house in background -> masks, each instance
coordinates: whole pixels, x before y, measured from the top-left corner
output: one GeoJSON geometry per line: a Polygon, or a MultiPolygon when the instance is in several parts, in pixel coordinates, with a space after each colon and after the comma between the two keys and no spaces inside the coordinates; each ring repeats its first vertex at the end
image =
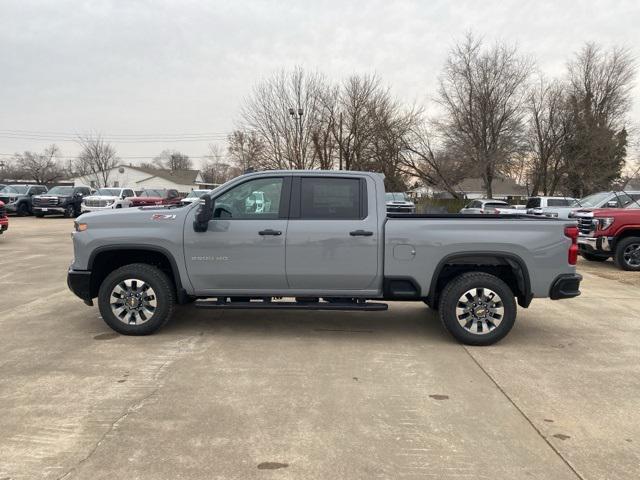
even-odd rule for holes
{"type": "MultiPolygon", "coordinates": [[[[210,187],[205,183],[199,170],[180,170],[152,169],[129,165],[121,165],[110,169],[107,173],[107,187],[130,187],[137,191],[148,188],[177,189],[181,194],[186,194],[195,189],[206,188],[210,187]]],[[[73,178],[73,182],[74,186],[87,186],[95,188],[102,182],[94,174],[73,178]]],[[[103,175],[98,175],[101,180],[103,175]]]]}
{"type": "MultiPolygon", "coordinates": [[[[517,184],[514,180],[508,178],[497,178],[492,182],[493,198],[507,200],[518,199],[529,196],[526,187],[517,184]]],[[[455,186],[455,191],[463,198],[470,200],[482,198],[486,198],[486,192],[482,178],[469,178],[464,180],[455,186]]],[[[408,192],[415,198],[425,197],[443,199],[454,198],[450,193],[440,188],[431,186],[415,188],[408,192]]]]}

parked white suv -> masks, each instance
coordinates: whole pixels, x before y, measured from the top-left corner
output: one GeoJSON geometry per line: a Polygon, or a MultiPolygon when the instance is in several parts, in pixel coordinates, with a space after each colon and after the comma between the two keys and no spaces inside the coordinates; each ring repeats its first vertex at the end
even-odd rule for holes
{"type": "Polygon", "coordinates": [[[136,196],[135,191],[131,188],[107,187],[109,188],[101,188],[90,196],[85,197],[82,203],[81,212],[87,212],[98,211],[111,209],[127,207],[128,205],[125,201],[126,198],[136,196]]]}
{"type": "Polygon", "coordinates": [[[577,200],[571,197],[549,196],[537,196],[535,197],[530,197],[527,202],[525,207],[528,214],[537,215],[543,215],[553,217],[557,217],[558,213],[554,210],[559,208],[562,209],[573,206],[577,200]]]}

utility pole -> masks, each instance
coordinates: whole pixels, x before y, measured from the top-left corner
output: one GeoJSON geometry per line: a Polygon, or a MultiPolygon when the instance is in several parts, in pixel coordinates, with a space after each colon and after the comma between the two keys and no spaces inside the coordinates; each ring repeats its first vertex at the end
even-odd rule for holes
{"type": "Polygon", "coordinates": [[[339,170],[343,170],[343,155],[342,136],[342,131],[343,115],[341,111],[339,114],[339,170]]]}

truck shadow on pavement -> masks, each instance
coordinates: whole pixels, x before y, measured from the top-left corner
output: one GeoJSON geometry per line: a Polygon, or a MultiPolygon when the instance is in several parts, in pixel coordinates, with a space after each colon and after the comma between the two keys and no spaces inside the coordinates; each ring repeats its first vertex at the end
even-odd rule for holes
{"type": "Polygon", "coordinates": [[[238,310],[216,311],[199,310],[190,305],[177,308],[172,319],[158,334],[163,335],[185,334],[197,332],[229,336],[312,337],[376,339],[380,337],[409,338],[418,338],[430,340],[435,343],[452,343],[453,339],[443,330],[436,312],[418,304],[414,306],[390,307],[390,311],[382,312],[281,311],[238,310]]]}

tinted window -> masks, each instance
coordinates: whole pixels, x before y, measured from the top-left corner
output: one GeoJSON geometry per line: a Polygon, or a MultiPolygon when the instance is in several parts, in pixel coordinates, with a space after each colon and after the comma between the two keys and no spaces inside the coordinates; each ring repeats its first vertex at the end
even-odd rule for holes
{"type": "Polygon", "coordinates": [[[360,198],[360,179],[332,178],[320,178],[302,177],[301,182],[301,218],[314,219],[361,219],[360,198]]]}
{"type": "Polygon", "coordinates": [[[482,205],[480,201],[474,201],[470,203],[466,208],[481,208],[482,205]]]}
{"type": "Polygon", "coordinates": [[[214,218],[235,219],[277,219],[280,212],[280,202],[282,193],[283,179],[280,177],[276,178],[261,178],[243,183],[233,188],[214,200],[214,218]]]}
{"type": "Polygon", "coordinates": [[[560,207],[569,206],[573,201],[574,200],[566,199],[548,199],[547,202],[547,206],[552,207],[560,207]]]}
{"type": "Polygon", "coordinates": [[[493,208],[497,207],[501,207],[510,206],[505,202],[487,202],[486,204],[485,202],[485,207],[493,207],[493,208]]]}
{"type": "MultiPolygon", "coordinates": [[[[529,198],[527,202],[525,208],[529,209],[530,208],[539,208],[541,205],[541,200],[538,196],[533,198],[529,198]]],[[[549,205],[551,205],[550,202],[549,205]]]]}
{"type": "Polygon", "coordinates": [[[126,197],[132,197],[134,196],[134,192],[132,190],[126,189],[128,190],[124,190],[123,195],[126,197]]]}

